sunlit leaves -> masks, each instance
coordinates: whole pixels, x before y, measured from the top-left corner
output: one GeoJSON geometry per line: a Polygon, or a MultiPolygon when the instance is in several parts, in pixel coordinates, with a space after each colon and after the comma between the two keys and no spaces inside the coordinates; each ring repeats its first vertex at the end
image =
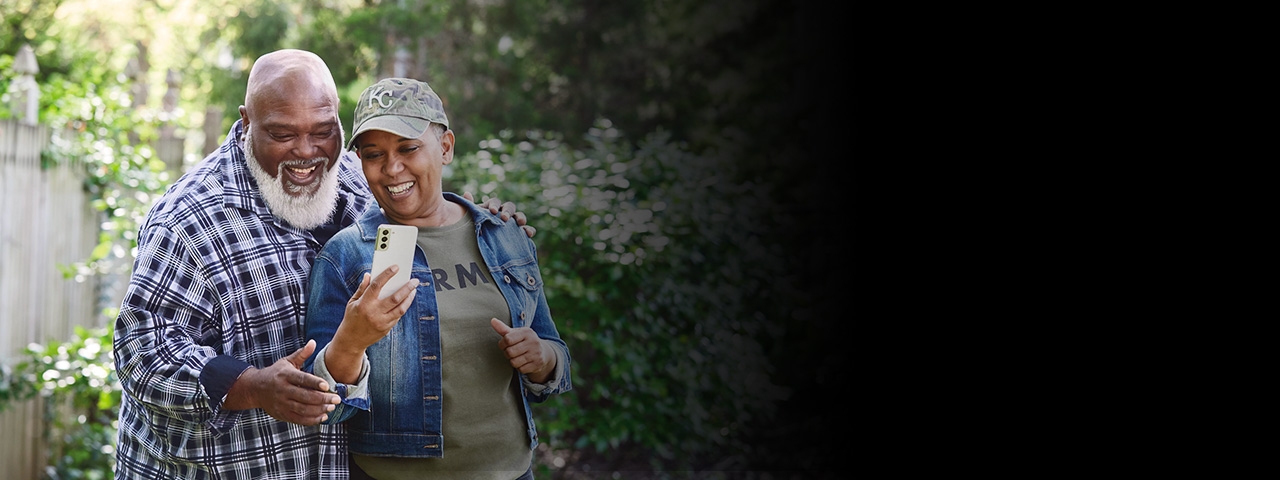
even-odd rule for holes
{"type": "Polygon", "coordinates": [[[112,356],[112,333],[109,328],[87,329],[77,326],[74,338],[65,342],[29,345],[16,365],[0,364],[0,412],[11,403],[39,396],[45,403],[44,424],[51,442],[50,469],[73,478],[111,478],[113,470],[117,423],[121,400],[121,391],[112,356]]]}

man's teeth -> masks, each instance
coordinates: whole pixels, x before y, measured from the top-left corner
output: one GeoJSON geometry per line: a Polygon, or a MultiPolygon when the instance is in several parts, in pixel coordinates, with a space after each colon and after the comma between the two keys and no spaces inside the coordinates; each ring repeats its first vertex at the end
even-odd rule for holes
{"type": "Polygon", "coordinates": [[[287,167],[290,171],[298,175],[306,175],[312,172],[316,167],[314,164],[313,166],[303,169],[291,167],[287,167]]]}
{"type": "Polygon", "coordinates": [[[410,182],[402,184],[387,187],[389,191],[393,194],[398,194],[403,192],[407,190],[415,184],[415,182],[410,182]]]}

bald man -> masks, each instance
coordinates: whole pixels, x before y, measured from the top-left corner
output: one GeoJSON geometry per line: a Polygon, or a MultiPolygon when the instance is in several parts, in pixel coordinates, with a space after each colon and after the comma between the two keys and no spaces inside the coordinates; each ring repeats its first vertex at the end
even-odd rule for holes
{"type": "MultiPolygon", "coordinates": [[[[318,426],[341,400],[324,380],[298,369],[314,350],[314,343],[302,340],[309,270],[322,245],[335,233],[355,221],[373,202],[355,157],[341,148],[344,143],[336,85],[325,63],[312,52],[282,49],[259,57],[250,71],[245,104],[221,147],[180,178],[153,206],[139,232],[136,262],[115,326],[114,346],[117,371],[123,390],[117,453],[116,478],[260,479],[347,478],[344,441],[322,433],[318,426]]],[[[514,205],[493,200],[485,204],[493,213],[514,211],[514,205]]]]}

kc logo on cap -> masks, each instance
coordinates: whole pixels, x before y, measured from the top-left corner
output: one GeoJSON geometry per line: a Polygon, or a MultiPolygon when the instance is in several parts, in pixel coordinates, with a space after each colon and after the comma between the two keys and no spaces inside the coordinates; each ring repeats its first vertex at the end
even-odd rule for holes
{"type": "Polygon", "coordinates": [[[394,103],[395,99],[392,95],[392,92],[384,86],[378,86],[377,89],[372,92],[369,98],[368,108],[373,108],[373,102],[376,100],[381,108],[390,108],[394,103]],[[387,103],[383,103],[383,97],[389,97],[390,99],[387,103]]]}

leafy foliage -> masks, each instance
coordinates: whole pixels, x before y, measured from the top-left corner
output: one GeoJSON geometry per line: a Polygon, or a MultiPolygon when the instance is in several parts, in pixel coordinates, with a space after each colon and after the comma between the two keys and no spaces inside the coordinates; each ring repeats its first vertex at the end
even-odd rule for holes
{"type": "Polygon", "coordinates": [[[0,411],[5,410],[11,403],[37,397],[44,402],[44,439],[51,447],[50,462],[46,469],[46,478],[54,479],[71,478],[103,479],[112,478],[115,461],[116,427],[121,401],[121,393],[112,355],[112,331],[106,328],[90,330],[78,326],[74,338],[65,342],[52,342],[45,345],[32,344],[24,351],[20,360],[14,366],[4,365],[0,373],[0,411]]]}
{"type": "MultiPolygon", "coordinates": [[[[804,183],[803,171],[824,166],[777,170],[778,165],[801,165],[806,145],[834,144],[806,121],[798,98],[827,100],[828,94],[794,88],[801,75],[830,76],[827,67],[841,59],[798,48],[789,40],[804,32],[796,14],[803,3],[780,0],[661,1],[533,0],[519,2],[347,0],[215,0],[211,2],[139,2],[143,41],[168,41],[149,25],[189,6],[201,23],[188,25],[187,51],[168,61],[185,75],[181,106],[195,113],[212,106],[222,110],[221,133],[236,119],[252,59],[276,48],[307,48],[320,54],[335,74],[348,133],[355,96],[377,77],[386,75],[399,47],[407,49],[412,75],[429,81],[445,101],[463,154],[451,167],[447,188],[515,201],[539,230],[537,237],[554,316],[574,355],[576,390],[538,408],[539,431],[556,448],[634,454],[660,467],[674,468],[712,461],[723,468],[740,465],[763,450],[749,440],[777,414],[778,405],[801,384],[815,384],[813,337],[826,333],[793,319],[814,317],[802,304],[814,298],[796,283],[795,254],[812,245],[802,226],[832,219],[816,209],[784,209],[802,197],[828,193],[804,183]],[[588,132],[568,137],[553,132],[588,132]]],[[[119,271],[146,208],[170,180],[151,148],[160,121],[171,120],[129,101],[129,85],[120,73],[131,40],[95,18],[77,32],[54,19],[59,2],[9,2],[0,8],[0,78],[11,78],[12,54],[23,41],[34,45],[41,63],[42,120],[56,127],[46,163],[82,165],[105,227],[91,259],[65,270],[69,276],[119,271]]],[[[0,384],[0,397],[25,394],[21,382],[0,384]]]]}
{"type": "Polygon", "coordinates": [[[583,138],[590,148],[574,149],[557,134],[533,130],[518,136],[510,130],[479,143],[480,149],[452,163],[447,181],[455,190],[500,194],[522,207],[538,230],[536,241],[551,310],[573,356],[575,392],[553,398],[537,415],[540,430],[561,448],[590,448],[600,452],[635,446],[655,454],[654,467],[683,468],[708,459],[743,466],[750,448],[748,424],[769,417],[787,389],[771,383],[772,368],[759,338],[777,334],[781,326],[766,308],[775,294],[770,284],[779,274],[781,253],[763,242],[761,234],[733,220],[735,210],[768,216],[772,208],[761,186],[734,182],[733,164],[691,154],[660,130],[633,147],[608,120],[600,120],[583,138]]]}
{"type": "Polygon", "coordinates": [[[101,212],[104,219],[98,245],[88,259],[64,271],[67,276],[106,273],[127,274],[130,267],[128,252],[136,246],[136,233],[149,207],[171,180],[165,164],[150,146],[157,137],[160,120],[153,110],[133,108],[125,85],[108,80],[109,72],[92,72],[101,78],[87,80],[54,77],[42,85],[42,95],[51,103],[42,110],[45,122],[60,128],[54,130],[49,148],[45,153],[46,163],[71,164],[85,169],[85,189],[91,194],[94,208],[101,212]]]}

